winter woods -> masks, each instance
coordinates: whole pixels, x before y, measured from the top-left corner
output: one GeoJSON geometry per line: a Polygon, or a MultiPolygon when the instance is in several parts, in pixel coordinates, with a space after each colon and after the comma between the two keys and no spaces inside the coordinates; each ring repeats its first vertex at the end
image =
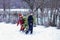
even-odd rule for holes
{"type": "MultiPolygon", "coordinates": [[[[59,23],[60,25],[60,0],[12,0],[14,1],[10,0],[0,0],[0,8],[4,10],[2,11],[0,11],[0,20],[1,18],[0,22],[1,21],[9,22],[16,23],[18,17],[18,13],[20,13],[21,11],[20,12],[16,11],[11,12],[10,9],[27,9],[31,10],[31,11],[34,15],[36,18],[36,23],[35,24],[47,26],[47,27],[50,26],[57,26],[59,29],[60,27],[59,23]],[[9,9],[9,11],[5,10],[8,9],[9,9]]],[[[27,12],[21,12],[24,13],[24,16],[26,13],[26,16],[29,12],[30,14],[30,11],[27,12]]]]}

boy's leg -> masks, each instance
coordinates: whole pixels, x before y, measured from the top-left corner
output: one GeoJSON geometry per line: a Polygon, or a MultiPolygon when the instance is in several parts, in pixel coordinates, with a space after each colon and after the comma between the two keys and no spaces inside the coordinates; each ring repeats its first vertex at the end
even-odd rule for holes
{"type": "Polygon", "coordinates": [[[23,26],[22,24],[20,30],[23,30],[23,26]]]}
{"type": "Polygon", "coordinates": [[[31,35],[33,33],[33,29],[31,29],[30,32],[31,35]]]}
{"type": "Polygon", "coordinates": [[[22,26],[21,24],[20,31],[22,30],[22,26]]]}
{"type": "Polygon", "coordinates": [[[25,34],[28,34],[29,31],[26,31],[25,34]]]}
{"type": "Polygon", "coordinates": [[[23,32],[24,30],[24,26],[22,24],[21,29],[23,32]]]}
{"type": "Polygon", "coordinates": [[[31,35],[33,32],[33,25],[31,25],[30,32],[31,35]]]}
{"type": "Polygon", "coordinates": [[[28,34],[29,33],[29,29],[24,33],[28,34]]]}

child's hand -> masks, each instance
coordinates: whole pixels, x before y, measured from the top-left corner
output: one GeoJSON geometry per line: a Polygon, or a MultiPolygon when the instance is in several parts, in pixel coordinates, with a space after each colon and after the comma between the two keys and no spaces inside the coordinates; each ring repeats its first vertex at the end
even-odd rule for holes
{"type": "Polygon", "coordinates": [[[18,24],[17,25],[18,27],[18,24]]]}
{"type": "Polygon", "coordinates": [[[32,25],[32,23],[29,24],[32,25]]]}
{"type": "Polygon", "coordinates": [[[17,27],[19,24],[19,20],[17,23],[17,27]]]}

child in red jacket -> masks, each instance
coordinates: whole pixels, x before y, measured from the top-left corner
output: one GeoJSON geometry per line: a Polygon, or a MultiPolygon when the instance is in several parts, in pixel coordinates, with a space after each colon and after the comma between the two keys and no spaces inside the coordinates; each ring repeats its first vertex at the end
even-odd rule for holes
{"type": "Polygon", "coordinates": [[[23,26],[24,22],[22,14],[18,14],[19,18],[18,22],[17,23],[17,27],[20,23],[21,26],[20,31],[24,31],[24,27],[23,26]]]}

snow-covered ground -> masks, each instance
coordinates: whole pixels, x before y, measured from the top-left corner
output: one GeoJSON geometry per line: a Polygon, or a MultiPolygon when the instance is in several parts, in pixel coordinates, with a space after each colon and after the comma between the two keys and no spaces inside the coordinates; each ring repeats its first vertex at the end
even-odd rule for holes
{"type": "Polygon", "coordinates": [[[55,27],[50,27],[46,28],[43,26],[38,26],[37,24],[37,27],[34,27],[33,32],[33,34],[29,35],[31,34],[27,34],[27,36],[24,32],[20,32],[19,29],[21,27],[17,26],[15,25],[17,24],[12,24],[0,23],[0,40],[60,40],[60,29],[56,29],[55,27]]]}

